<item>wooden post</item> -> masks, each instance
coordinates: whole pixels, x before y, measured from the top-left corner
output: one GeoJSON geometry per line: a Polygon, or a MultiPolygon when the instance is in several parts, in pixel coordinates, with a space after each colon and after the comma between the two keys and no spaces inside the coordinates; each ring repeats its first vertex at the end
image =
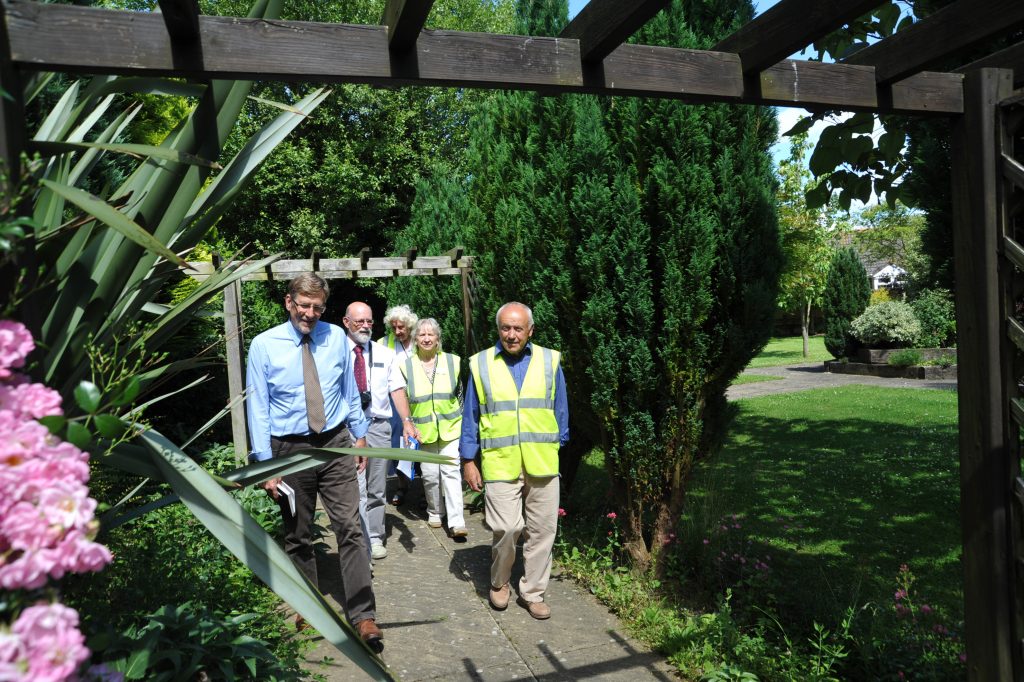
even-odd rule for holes
{"type": "Polygon", "coordinates": [[[465,267],[461,267],[460,271],[464,320],[465,355],[467,358],[478,350],[472,347],[472,308],[470,300],[469,282],[470,270],[465,267]]]}
{"type": "MultiPolygon", "coordinates": [[[[245,381],[243,373],[244,343],[241,297],[241,281],[236,281],[224,288],[224,316],[227,370],[229,395],[227,399],[233,403],[230,411],[233,442],[236,459],[239,463],[244,463],[248,452],[245,404],[240,398],[245,393],[245,381]]],[[[214,264],[218,269],[222,264],[219,254],[214,254],[214,264]]]]}
{"type": "Polygon", "coordinates": [[[1015,641],[1012,624],[1013,567],[1008,517],[1015,462],[1011,462],[1008,375],[1010,351],[1004,332],[1004,315],[999,277],[999,201],[1001,193],[997,104],[1012,91],[1013,71],[985,69],[967,74],[965,84],[965,113],[955,120],[953,139],[953,192],[959,375],[968,379],[958,383],[959,434],[966,638],[968,679],[978,681],[1020,679],[1020,671],[1014,671],[1015,641]]]}

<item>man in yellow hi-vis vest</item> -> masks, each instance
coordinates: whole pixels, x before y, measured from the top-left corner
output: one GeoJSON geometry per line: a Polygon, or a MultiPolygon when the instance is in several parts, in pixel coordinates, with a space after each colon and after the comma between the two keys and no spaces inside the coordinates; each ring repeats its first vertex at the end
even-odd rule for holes
{"type": "Polygon", "coordinates": [[[524,575],[519,581],[519,603],[536,619],[550,618],[550,609],[544,597],[550,574],[559,503],[558,451],[569,439],[567,396],[559,352],[530,343],[534,330],[532,311],[523,303],[508,302],[497,311],[496,319],[500,343],[473,356],[469,362],[471,379],[467,382],[460,442],[464,480],[475,492],[485,488],[486,520],[493,533],[489,601],[496,610],[505,610],[511,597],[510,579],[518,540],[525,528],[524,575]],[[475,461],[480,453],[480,467],[475,461]]]}

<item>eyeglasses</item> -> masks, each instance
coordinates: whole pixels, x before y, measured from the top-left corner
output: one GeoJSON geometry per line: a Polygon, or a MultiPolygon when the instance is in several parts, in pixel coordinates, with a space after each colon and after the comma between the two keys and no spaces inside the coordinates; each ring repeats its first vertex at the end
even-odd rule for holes
{"type": "Polygon", "coordinates": [[[303,312],[307,312],[311,311],[317,314],[321,314],[327,309],[324,305],[309,303],[299,303],[295,301],[292,301],[296,308],[303,312]]]}
{"type": "Polygon", "coordinates": [[[372,318],[368,319],[358,319],[346,318],[352,323],[357,326],[371,326],[374,324],[374,320],[372,318]]]}

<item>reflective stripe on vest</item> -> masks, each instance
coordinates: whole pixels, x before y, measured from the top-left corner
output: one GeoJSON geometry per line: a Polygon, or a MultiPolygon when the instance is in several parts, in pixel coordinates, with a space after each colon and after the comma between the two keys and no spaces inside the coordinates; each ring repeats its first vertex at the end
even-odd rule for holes
{"type": "Polygon", "coordinates": [[[386,337],[382,337],[376,342],[387,347],[394,351],[397,351],[397,338],[393,332],[389,332],[386,337]]]}
{"type": "Polygon", "coordinates": [[[454,440],[459,437],[461,429],[462,406],[458,400],[456,389],[459,373],[460,359],[454,355],[442,352],[438,355],[433,384],[429,380],[418,356],[414,355],[408,357],[401,367],[407,381],[407,390],[412,420],[420,431],[422,443],[433,443],[439,439],[447,441],[454,440]],[[441,371],[443,359],[445,371],[441,371]]]}
{"type": "Polygon", "coordinates": [[[534,345],[522,388],[518,392],[511,372],[503,357],[492,348],[471,357],[470,367],[480,405],[480,442],[483,453],[482,460],[484,481],[505,481],[518,479],[524,467],[527,473],[534,476],[552,476],[558,474],[559,429],[554,411],[555,378],[560,360],[560,352],[534,345]]]}

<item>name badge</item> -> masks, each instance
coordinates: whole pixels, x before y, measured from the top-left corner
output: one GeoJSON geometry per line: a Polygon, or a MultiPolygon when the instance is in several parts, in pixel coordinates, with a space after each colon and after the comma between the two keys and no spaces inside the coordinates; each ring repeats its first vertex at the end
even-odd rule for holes
{"type": "Polygon", "coordinates": [[[383,368],[384,366],[384,364],[375,362],[372,366],[374,367],[378,367],[383,368]]]}

